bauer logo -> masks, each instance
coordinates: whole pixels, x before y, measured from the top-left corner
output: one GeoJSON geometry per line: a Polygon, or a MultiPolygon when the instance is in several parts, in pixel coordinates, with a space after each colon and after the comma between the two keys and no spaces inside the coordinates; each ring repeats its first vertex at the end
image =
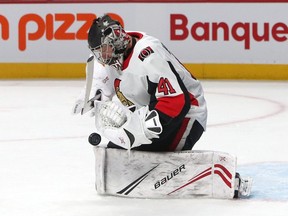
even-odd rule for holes
{"type": "Polygon", "coordinates": [[[165,184],[169,181],[174,177],[178,175],[180,173],[185,169],[185,165],[184,164],[180,166],[173,171],[168,174],[168,175],[164,177],[160,180],[159,180],[154,184],[154,188],[157,189],[161,186],[165,184]]]}
{"type": "Polygon", "coordinates": [[[145,48],[140,52],[140,54],[138,56],[138,58],[142,61],[144,61],[146,57],[147,58],[150,54],[154,53],[154,52],[150,46],[149,46],[145,48]]]}

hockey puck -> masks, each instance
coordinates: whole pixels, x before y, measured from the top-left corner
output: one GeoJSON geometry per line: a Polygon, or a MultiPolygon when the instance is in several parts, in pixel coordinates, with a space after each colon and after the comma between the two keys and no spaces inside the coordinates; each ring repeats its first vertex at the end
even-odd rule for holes
{"type": "Polygon", "coordinates": [[[97,133],[94,133],[90,134],[90,135],[88,139],[89,143],[94,146],[98,146],[96,145],[100,144],[101,140],[101,136],[97,133]]]}

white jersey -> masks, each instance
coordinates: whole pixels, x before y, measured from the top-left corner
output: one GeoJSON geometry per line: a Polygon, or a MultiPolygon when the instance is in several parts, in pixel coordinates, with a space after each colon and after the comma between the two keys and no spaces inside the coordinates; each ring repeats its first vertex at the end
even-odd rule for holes
{"type": "MultiPolygon", "coordinates": [[[[139,39],[138,40],[132,51],[123,63],[122,70],[114,80],[114,87],[116,94],[121,102],[127,106],[136,105],[137,109],[148,104],[150,110],[154,109],[158,111],[163,128],[163,131],[160,137],[161,141],[166,143],[168,150],[181,150],[189,133],[193,123],[196,119],[206,130],[207,114],[206,103],[204,98],[204,94],[200,82],[191,75],[191,74],[159,40],[153,37],[140,32],[128,32],[128,34],[139,39]]],[[[110,66],[109,70],[113,70],[110,66]]]]}

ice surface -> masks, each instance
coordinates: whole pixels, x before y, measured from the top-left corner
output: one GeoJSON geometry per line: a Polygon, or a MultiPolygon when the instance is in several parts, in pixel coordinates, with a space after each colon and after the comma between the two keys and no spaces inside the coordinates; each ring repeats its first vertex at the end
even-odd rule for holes
{"type": "Polygon", "coordinates": [[[251,198],[239,200],[191,199],[166,199],[160,200],[134,199],[104,196],[98,196],[94,188],[94,155],[91,146],[87,143],[87,138],[94,128],[94,120],[88,116],[72,116],[71,111],[73,103],[84,84],[84,80],[68,81],[64,80],[52,81],[34,80],[36,81],[0,81],[0,216],[7,216],[110,216],[142,216],[153,215],[157,216],[226,215],[240,216],[245,215],[254,216],[286,216],[288,211],[288,146],[287,139],[288,117],[288,82],[216,81],[202,81],[205,90],[209,113],[207,130],[200,141],[195,145],[195,150],[213,150],[222,151],[237,155],[238,161],[238,168],[242,175],[249,175],[255,180],[251,198]]]}

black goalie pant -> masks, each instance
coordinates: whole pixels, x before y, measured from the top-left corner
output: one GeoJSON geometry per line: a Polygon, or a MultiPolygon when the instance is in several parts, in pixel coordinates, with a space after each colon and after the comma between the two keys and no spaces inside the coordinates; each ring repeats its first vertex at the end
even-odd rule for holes
{"type": "Polygon", "coordinates": [[[191,150],[195,144],[200,138],[202,135],[204,131],[204,129],[201,125],[197,120],[195,120],[189,134],[186,139],[184,146],[182,149],[183,150],[191,150]]]}

